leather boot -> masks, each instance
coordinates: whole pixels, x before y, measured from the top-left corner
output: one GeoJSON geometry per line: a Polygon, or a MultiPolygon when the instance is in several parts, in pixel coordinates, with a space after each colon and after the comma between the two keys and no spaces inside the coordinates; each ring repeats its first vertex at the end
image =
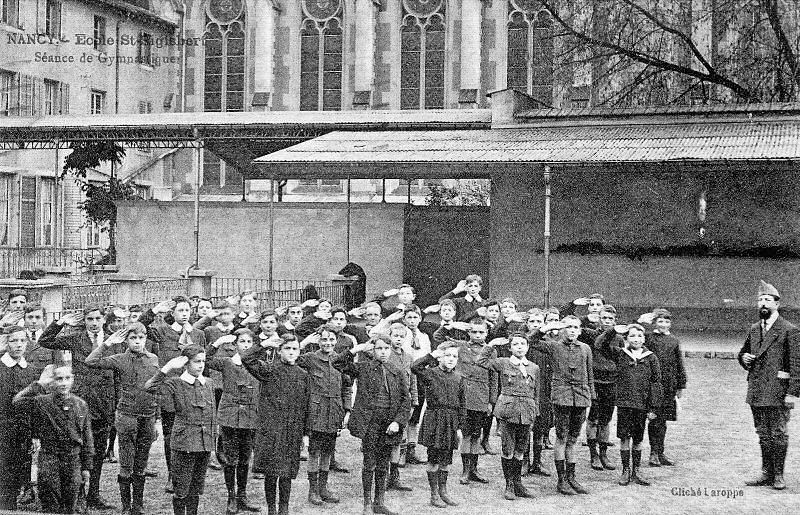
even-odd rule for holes
{"type": "Polygon", "coordinates": [[[143,515],[144,511],[144,494],[146,478],[144,475],[133,475],[131,479],[132,492],[131,515],[143,515]]]}
{"type": "Polygon", "coordinates": [[[462,474],[460,480],[460,484],[464,485],[468,485],[470,483],[469,476],[471,469],[471,455],[466,453],[461,453],[462,467],[462,474]]]}
{"type": "Polygon", "coordinates": [[[604,468],[602,464],[599,459],[597,448],[597,441],[594,439],[588,439],[587,443],[590,453],[590,465],[592,469],[597,470],[603,470],[604,468]]]}
{"type": "Polygon", "coordinates": [[[772,488],[776,490],[784,490],[786,487],[783,477],[785,460],[788,448],[788,443],[784,442],[776,442],[773,446],[773,451],[772,456],[774,476],[772,488]]]}
{"type": "Polygon", "coordinates": [[[121,503],[122,504],[121,513],[123,515],[131,515],[131,478],[126,478],[118,475],[118,481],[121,503]]]}
{"type": "Polygon", "coordinates": [[[260,506],[252,504],[250,502],[247,495],[248,473],[248,466],[244,464],[236,467],[237,499],[237,506],[239,511],[254,512],[260,512],[260,506]]]}
{"type": "Polygon", "coordinates": [[[541,456],[542,448],[541,444],[534,444],[533,448],[532,457],[532,462],[529,468],[530,473],[541,476],[549,477],[551,474],[544,467],[541,461],[541,456]]]}
{"type": "Polygon", "coordinates": [[[609,459],[607,455],[607,450],[609,446],[608,442],[599,442],[599,460],[604,470],[615,470],[615,466],[609,459]]]}
{"type": "Polygon", "coordinates": [[[438,472],[432,471],[428,471],[427,474],[431,495],[430,500],[430,505],[439,508],[446,508],[447,504],[442,500],[440,496],[439,489],[438,472]]]}
{"type": "Polygon", "coordinates": [[[555,460],[555,465],[558,479],[557,482],[557,491],[564,495],[575,495],[576,493],[571,487],[569,483],[566,479],[565,460],[555,460]]]}
{"type": "Polygon", "coordinates": [[[630,484],[631,478],[630,462],[631,460],[631,451],[627,450],[620,450],[622,464],[623,468],[621,476],[618,482],[619,486],[626,486],[630,484]]]}
{"type": "Polygon", "coordinates": [[[409,465],[415,465],[426,464],[427,462],[422,460],[417,457],[416,452],[416,444],[412,443],[407,444],[406,463],[409,465]]]}
{"type": "Polygon", "coordinates": [[[751,486],[772,486],[774,479],[774,461],[772,457],[772,445],[769,443],[760,443],[762,462],[761,474],[757,477],[746,480],[744,485],[751,486]]]}
{"type": "Polygon", "coordinates": [[[373,479],[374,471],[368,470],[362,470],[363,505],[362,515],[372,515],[372,499],[373,479]]]}
{"type": "Polygon", "coordinates": [[[662,452],[658,453],[658,457],[660,465],[665,466],[673,466],[675,465],[674,461],[670,459],[662,452]]]}
{"type": "Polygon", "coordinates": [[[199,501],[199,495],[194,495],[186,498],[186,515],[198,515],[199,501]]]}
{"type": "Polygon", "coordinates": [[[381,470],[375,470],[375,497],[372,506],[372,513],[386,515],[398,515],[397,513],[389,509],[385,504],[385,495],[387,483],[386,478],[387,474],[385,469],[381,470]]]}
{"type": "Polygon", "coordinates": [[[179,498],[173,497],[172,502],[174,515],[186,515],[186,498],[179,498]]]}
{"type": "Polygon", "coordinates": [[[228,497],[225,515],[233,515],[238,513],[238,505],[235,493],[235,488],[228,488],[227,493],[228,491],[228,497]]]}
{"type": "Polygon", "coordinates": [[[412,491],[412,488],[405,484],[400,480],[399,465],[393,462],[390,466],[390,473],[387,485],[386,486],[387,490],[408,491],[412,491]]]}
{"type": "Polygon", "coordinates": [[[569,484],[576,493],[581,494],[589,494],[588,490],[583,487],[577,480],[575,476],[575,471],[576,463],[566,463],[567,476],[567,480],[569,484]]]}
{"type": "Polygon", "coordinates": [[[640,469],[641,455],[642,454],[641,450],[631,450],[631,480],[635,483],[642,486],[650,486],[651,483],[645,480],[638,475],[639,469],[640,469]]]}
{"type": "Polygon", "coordinates": [[[319,496],[324,502],[335,504],[340,502],[340,499],[332,494],[327,488],[329,476],[329,471],[320,471],[319,474],[318,488],[319,496]]]}
{"type": "Polygon", "coordinates": [[[651,467],[660,467],[661,465],[657,452],[651,449],[650,457],[649,458],[648,465],[651,467]]]}
{"type": "Polygon", "coordinates": [[[516,498],[514,483],[511,463],[511,460],[501,457],[501,462],[503,473],[505,480],[504,499],[509,500],[515,500],[516,498]]]}
{"type": "Polygon", "coordinates": [[[318,472],[308,472],[309,491],[308,494],[308,502],[313,505],[318,506],[324,505],[324,501],[320,497],[318,491],[318,472]]]}
{"type": "Polygon", "coordinates": [[[227,492],[228,494],[228,499],[226,507],[226,515],[232,515],[238,513],[238,507],[235,493],[236,471],[235,467],[229,466],[223,466],[223,474],[227,492]]]}
{"type": "Polygon", "coordinates": [[[521,476],[523,461],[511,458],[510,462],[511,462],[514,488],[514,492],[517,498],[528,498],[533,497],[530,493],[525,487],[522,483],[521,476]]]}
{"type": "Polygon", "coordinates": [[[483,484],[488,484],[489,481],[477,474],[477,468],[478,460],[479,456],[476,454],[471,454],[471,467],[469,475],[469,480],[472,481],[483,484]]]}
{"type": "Polygon", "coordinates": [[[441,498],[447,505],[453,506],[457,506],[460,504],[452,499],[449,495],[447,488],[448,475],[449,475],[448,471],[440,470],[438,474],[439,493],[441,498]]]}

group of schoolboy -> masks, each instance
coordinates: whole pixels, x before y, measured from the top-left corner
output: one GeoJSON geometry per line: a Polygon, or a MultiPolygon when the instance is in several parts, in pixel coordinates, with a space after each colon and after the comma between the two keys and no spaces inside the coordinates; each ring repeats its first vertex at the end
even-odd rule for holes
{"type": "Polygon", "coordinates": [[[308,502],[316,507],[340,502],[328,488],[329,472],[335,469],[336,438],[344,427],[361,440],[364,513],[395,514],[386,504],[386,490],[411,491],[399,478],[402,466],[424,464],[418,446],[426,447],[430,505],[440,508],[458,505],[447,485],[454,450],[461,450],[461,485],[489,483],[477,470],[480,455],[496,454],[488,438],[496,418],[506,499],[532,497],[522,481],[524,475],[550,476],[540,457],[555,427],[554,457],[558,492],[565,495],[589,493],[576,478],[576,445],[588,412],[587,437],[592,469],[615,470],[607,454],[610,443],[609,426],[616,405],[622,469],[619,485],[650,484],[640,475],[641,447],[646,425],[650,441],[650,467],[674,464],[663,452],[667,421],[676,419],[676,401],[687,383],[678,340],[670,334],[671,315],[662,309],[642,315],[636,324],[617,325],[615,309],[598,295],[577,299],[563,308],[519,312],[513,299],[483,300],[481,278],[472,274],[425,311],[416,306],[414,288],[404,284],[349,312],[321,298],[258,313],[256,294],[248,291],[218,304],[179,297],[145,310],[88,308],[79,314],[65,314],[45,328],[43,308],[27,305],[24,291],[9,299],[9,310],[0,321],[5,335],[0,368],[0,504],[0,509],[16,509],[17,498],[30,481],[30,450],[37,447],[39,469],[37,485],[43,511],[71,514],[84,487],[88,506],[100,509],[114,508],[98,492],[111,427],[116,430],[119,450],[118,481],[122,514],[143,514],[148,460],[158,417],[163,428],[168,490],[175,514],[197,515],[212,451],[222,468],[227,492],[226,514],[260,510],[247,496],[248,470],[263,475],[268,514],[288,513],[291,488],[307,447],[308,502]],[[580,319],[573,314],[579,305],[589,312],[580,319]]]}

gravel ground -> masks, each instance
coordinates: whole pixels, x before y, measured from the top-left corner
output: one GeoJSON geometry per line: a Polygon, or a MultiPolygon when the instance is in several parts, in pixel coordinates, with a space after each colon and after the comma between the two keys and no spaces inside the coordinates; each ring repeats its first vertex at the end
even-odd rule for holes
{"type": "MultiPolygon", "coordinates": [[[[408,493],[389,492],[386,504],[404,514],[451,513],[482,515],[489,513],[529,513],[533,510],[544,513],[568,512],[572,514],[589,513],[783,513],[800,506],[800,447],[792,441],[786,466],[788,488],[781,492],[766,488],[748,488],[743,485],[744,478],[757,471],[760,465],[757,442],[749,409],[745,402],[745,373],[734,360],[690,358],[686,360],[689,377],[689,387],[681,403],[678,421],[670,424],[667,436],[667,454],[677,462],[677,467],[643,468],[643,475],[654,483],[649,487],[617,485],[619,471],[596,472],[589,468],[587,447],[579,447],[578,477],[591,491],[591,495],[566,497],[556,493],[554,478],[525,478],[524,482],[535,495],[535,499],[509,502],[501,499],[502,478],[498,456],[482,456],[478,467],[491,481],[490,485],[460,486],[457,479],[461,461],[456,454],[450,486],[451,494],[462,504],[448,510],[430,507],[424,466],[407,467],[401,471],[402,478],[415,489],[408,493]]],[[[330,488],[343,499],[340,504],[321,508],[312,507],[306,503],[307,487],[304,465],[293,485],[291,513],[360,513],[361,503],[359,442],[345,431],[337,446],[339,459],[352,470],[350,474],[332,474],[330,488]]],[[[151,452],[151,462],[160,472],[160,478],[149,480],[146,492],[146,514],[172,514],[170,497],[162,491],[165,474],[162,441],[159,437],[151,452]]],[[[224,514],[226,495],[221,471],[208,470],[205,496],[201,497],[200,514],[224,514]]],[[[103,495],[115,503],[119,502],[116,484],[116,464],[108,464],[104,469],[103,495]]],[[[249,486],[251,500],[263,501],[263,487],[256,479],[249,486]]],[[[543,459],[552,470],[552,451],[544,451],[543,459]]],[[[619,462],[618,445],[608,450],[615,462],[619,462]]],[[[798,435],[798,423],[795,418],[790,424],[790,434],[798,435]]],[[[646,461],[649,450],[645,447],[643,454],[646,461]]],[[[499,449],[499,441],[495,436],[494,446],[499,449]]]]}

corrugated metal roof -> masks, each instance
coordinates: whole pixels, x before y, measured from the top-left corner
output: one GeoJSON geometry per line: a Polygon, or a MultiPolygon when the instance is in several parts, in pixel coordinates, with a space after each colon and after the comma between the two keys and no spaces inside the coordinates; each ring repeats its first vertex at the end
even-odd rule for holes
{"type": "Polygon", "coordinates": [[[300,111],[199,112],[101,115],[71,115],[34,118],[0,118],[0,130],[4,127],[27,127],[40,129],[51,128],[82,128],[87,129],[109,127],[120,129],[127,127],[134,128],[180,128],[207,125],[216,127],[235,126],[288,126],[300,125],[329,126],[376,126],[382,124],[389,126],[399,125],[412,127],[416,124],[432,124],[451,125],[472,123],[489,126],[492,112],[488,109],[461,109],[457,110],[422,110],[416,111],[402,110],[300,111]]]}
{"type": "Polygon", "coordinates": [[[580,125],[549,127],[537,126],[480,130],[450,131],[364,132],[333,132],[259,158],[255,162],[261,176],[268,177],[272,174],[288,176],[303,175],[302,169],[314,163],[316,171],[325,166],[369,167],[369,175],[389,174],[393,166],[415,164],[440,167],[451,164],[480,165],[503,163],[581,164],[602,163],[636,163],[737,160],[755,161],[800,159],[800,120],[784,119],[767,122],[708,123],[702,124],[669,124],[600,126],[580,125]]]}

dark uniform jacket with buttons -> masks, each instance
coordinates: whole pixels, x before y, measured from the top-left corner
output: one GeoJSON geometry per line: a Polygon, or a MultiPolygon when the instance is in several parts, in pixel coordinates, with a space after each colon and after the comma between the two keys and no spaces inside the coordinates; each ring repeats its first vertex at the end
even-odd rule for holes
{"type": "Polygon", "coordinates": [[[336,433],[341,427],[346,411],[350,411],[352,402],[352,383],[347,376],[343,377],[342,373],[333,366],[332,362],[336,356],[336,352],[328,355],[319,350],[312,353],[307,353],[298,357],[297,364],[309,374],[310,385],[309,426],[310,431],[326,433],[336,433]]]}
{"type": "Polygon", "coordinates": [[[762,336],[761,323],[751,325],[744,344],[738,354],[738,360],[742,367],[748,370],[747,378],[748,384],[746,402],[754,407],[782,407],[787,393],[797,396],[800,392],[800,334],[798,328],[779,315],[769,330],[762,336]],[[744,364],[742,357],[746,352],[756,356],[749,366],[744,364]]]}
{"type": "Polygon", "coordinates": [[[517,424],[533,425],[538,412],[539,380],[539,367],[525,358],[516,364],[516,359],[507,357],[497,358],[495,348],[487,345],[480,353],[476,361],[479,366],[495,371],[500,376],[501,392],[495,405],[493,414],[500,420],[517,424]],[[520,368],[520,362],[525,369],[525,375],[520,368]]]}
{"type": "Polygon", "coordinates": [[[168,377],[159,370],[146,384],[148,390],[152,393],[160,391],[162,396],[168,397],[169,404],[174,407],[175,418],[171,436],[171,447],[173,451],[190,452],[211,452],[215,448],[213,439],[215,420],[215,413],[213,386],[212,381],[202,377],[195,377],[192,384],[188,383],[189,376],[187,371],[179,377],[168,377]]]}
{"type": "Polygon", "coordinates": [[[134,353],[129,350],[119,354],[103,355],[114,352],[109,347],[102,345],[88,356],[85,361],[86,365],[94,368],[111,370],[117,373],[120,393],[117,409],[122,414],[139,417],[148,417],[155,416],[158,407],[157,396],[145,388],[145,384],[159,369],[158,357],[154,354],[146,351],[142,353],[134,353]]]}
{"type": "Polygon", "coordinates": [[[592,351],[588,345],[579,341],[571,342],[565,338],[553,341],[548,341],[552,357],[552,365],[551,400],[553,404],[561,406],[584,407],[589,407],[596,396],[594,389],[592,351]]]}
{"type": "Polygon", "coordinates": [[[222,395],[218,404],[217,422],[219,426],[244,429],[255,429],[258,424],[258,400],[260,389],[260,382],[247,371],[240,358],[223,356],[219,357],[218,348],[211,345],[207,353],[206,369],[218,372],[221,378],[222,395]]]}
{"type": "Polygon", "coordinates": [[[474,344],[464,341],[455,341],[459,347],[459,356],[456,370],[464,377],[466,393],[467,410],[491,413],[491,405],[495,404],[498,395],[497,388],[498,381],[496,372],[477,365],[476,361],[484,345],[480,344],[474,344]]]}
{"type": "Polygon", "coordinates": [[[660,367],[657,356],[645,347],[637,358],[628,348],[616,347],[610,335],[615,330],[609,329],[597,340],[614,354],[617,365],[617,373],[615,405],[621,408],[630,408],[655,412],[662,406],[663,396],[660,367]]]}
{"type": "Polygon", "coordinates": [[[74,384],[72,393],[85,401],[88,405],[93,425],[96,430],[100,428],[113,425],[116,406],[114,371],[88,367],[85,361],[93,349],[93,344],[85,328],[63,331],[63,327],[54,322],[46,327],[39,340],[40,344],[44,347],[56,350],[69,350],[72,355],[72,366],[74,377],[74,384]]]}
{"type": "MultiPolygon", "coordinates": [[[[397,423],[401,430],[385,440],[387,444],[402,443],[403,427],[407,425],[411,414],[411,400],[406,372],[401,370],[390,362],[383,364],[376,359],[366,359],[357,363],[353,362],[354,355],[348,351],[336,356],[333,361],[333,366],[345,374],[358,381],[355,401],[348,425],[349,433],[358,438],[363,438],[366,434],[374,411],[379,410],[376,406],[376,393],[388,386],[389,408],[391,420],[397,423]]],[[[365,353],[359,357],[366,357],[365,353]]]]}
{"type": "Polygon", "coordinates": [[[72,394],[65,398],[53,393],[48,393],[38,382],[34,382],[15,396],[13,400],[15,408],[28,415],[32,437],[40,440],[41,452],[62,457],[79,457],[82,470],[93,470],[94,444],[89,409],[86,402],[72,394]]]}
{"type": "Polygon", "coordinates": [[[661,373],[661,381],[663,393],[662,406],[668,411],[668,415],[672,417],[676,416],[675,397],[678,390],[686,389],[687,377],[679,341],[675,336],[654,332],[646,334],[645,346],[658,357],[661,373]]]}

